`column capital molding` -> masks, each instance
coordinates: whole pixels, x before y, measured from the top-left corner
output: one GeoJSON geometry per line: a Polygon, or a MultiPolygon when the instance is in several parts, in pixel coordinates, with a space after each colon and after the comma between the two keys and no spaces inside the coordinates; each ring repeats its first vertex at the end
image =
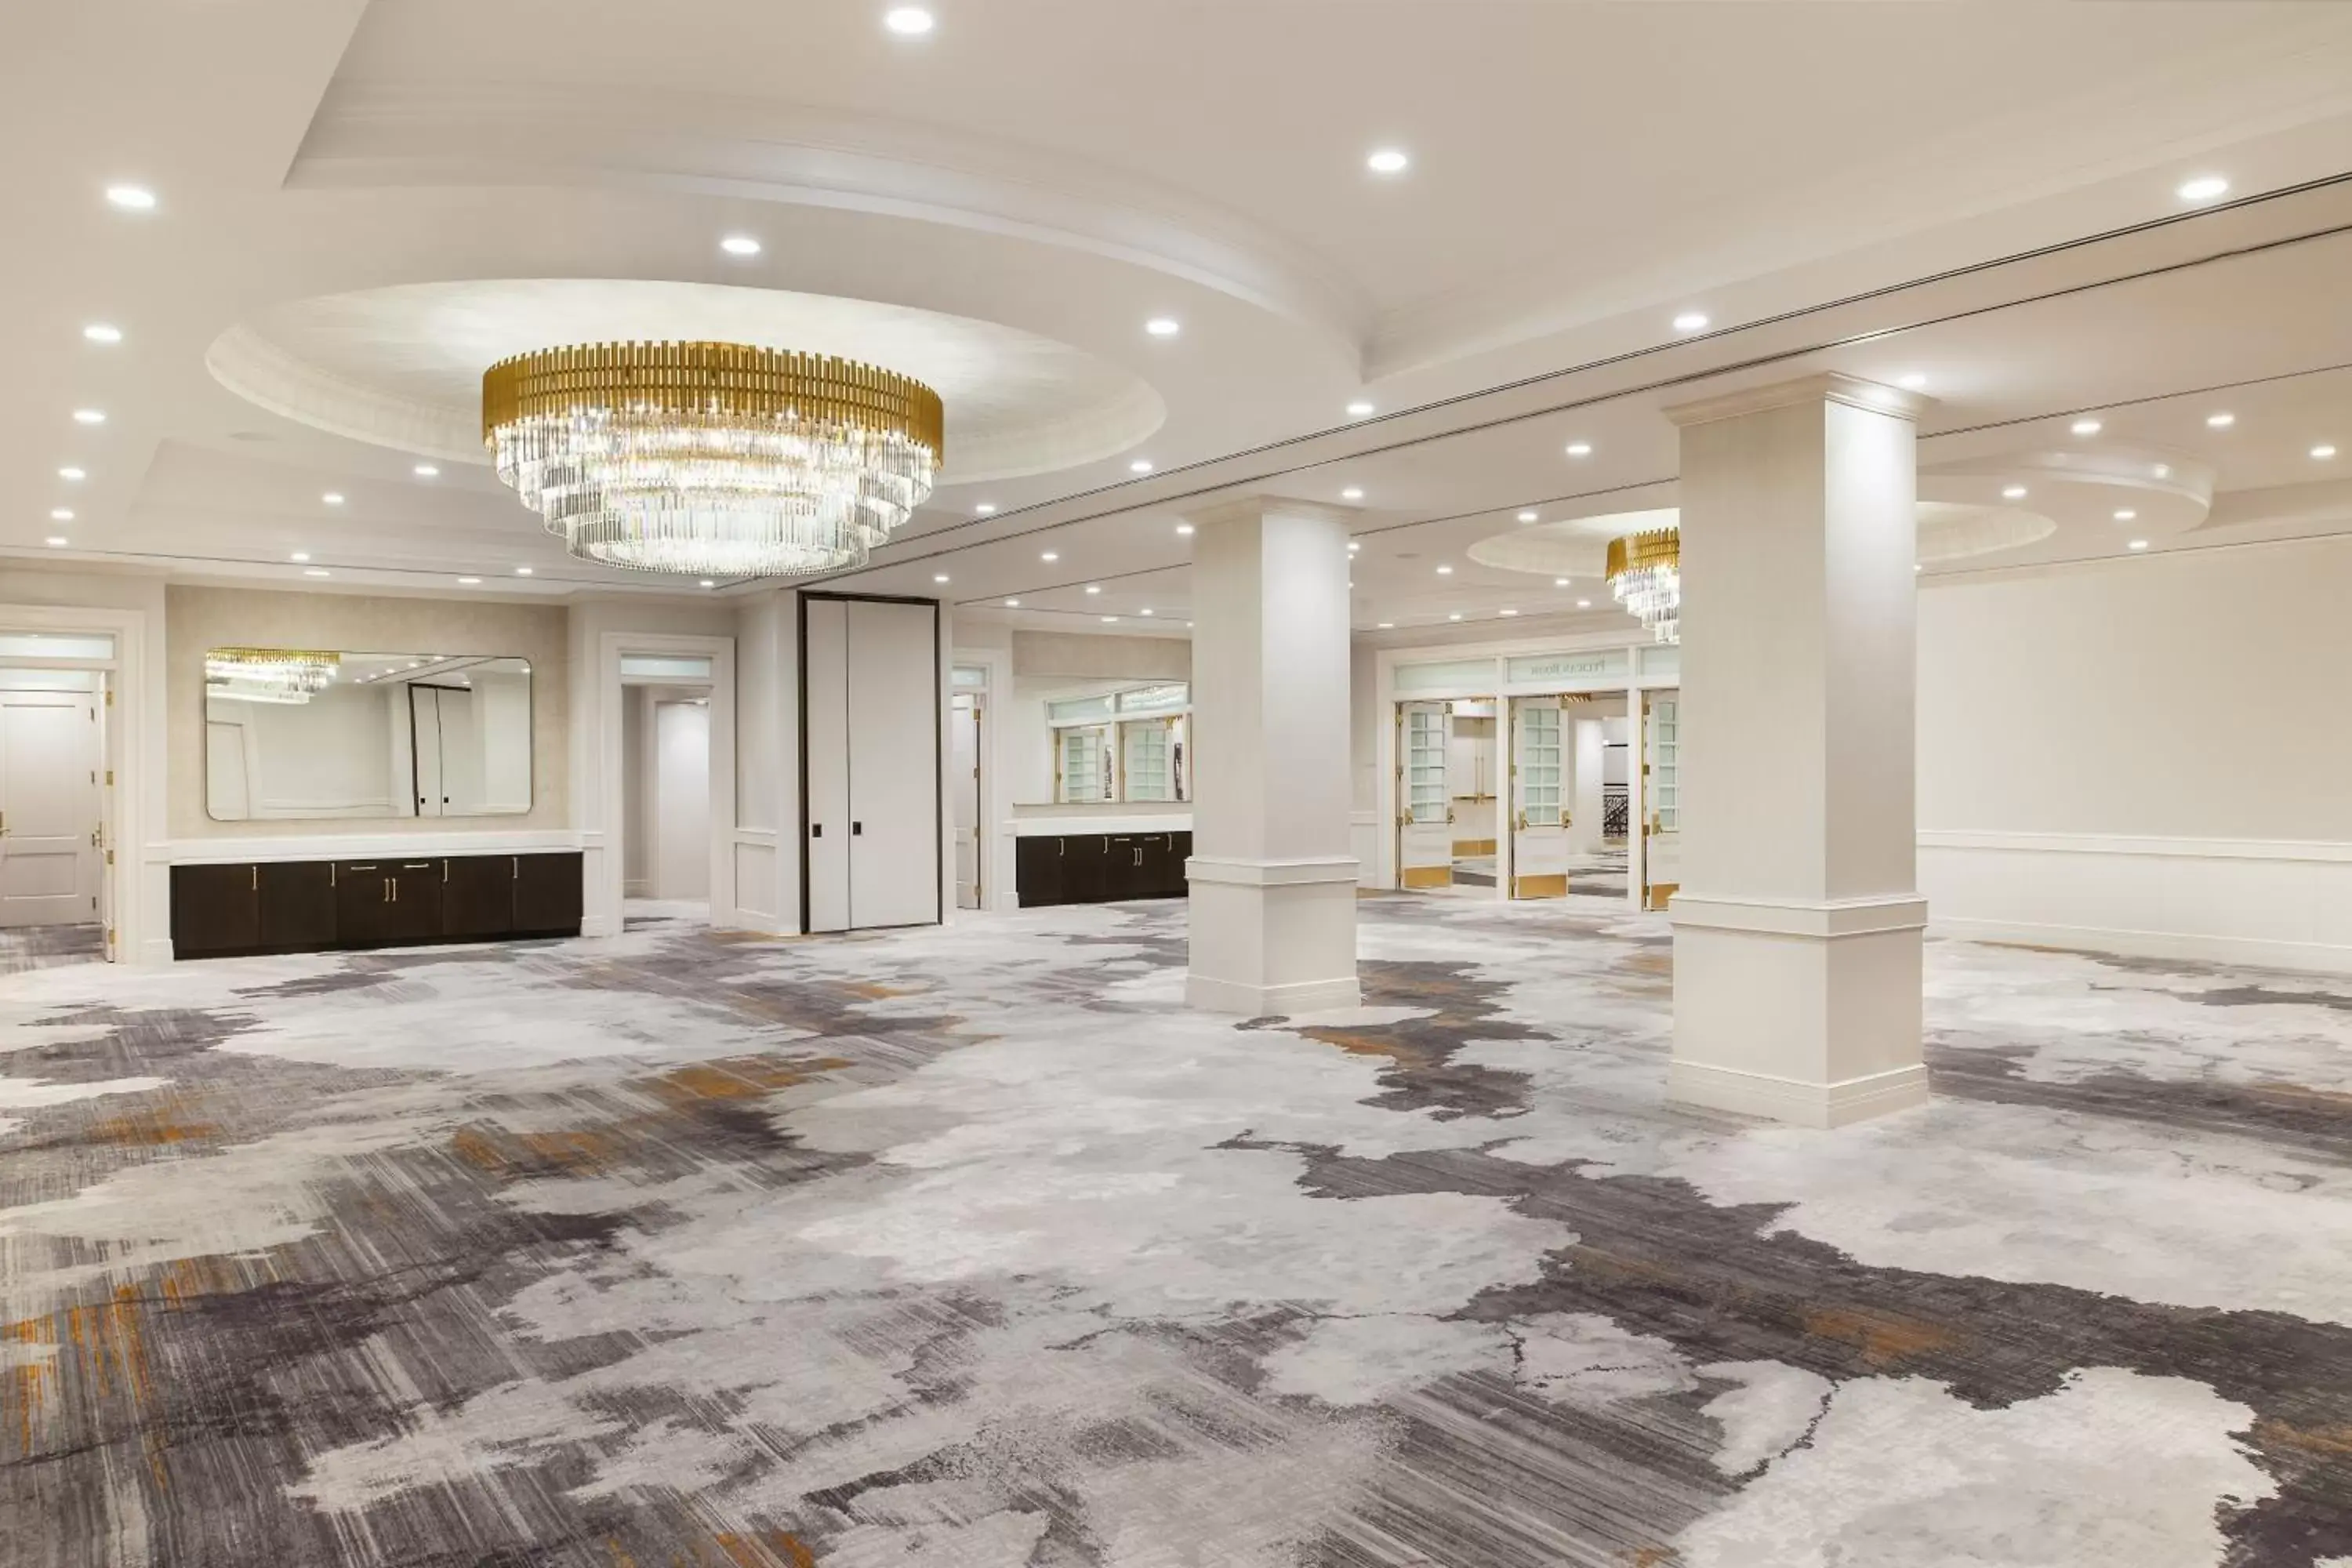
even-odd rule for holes
{"type": "Polygon", "coordinates": [[[1677,426],[1687,427],[1788,406],[1827,401],[1915,421],[1937,401],[1920,394],[1836,372],[1824,372],[1667,405],[1660,411],[1677,426]]]}
{"type": "Polygon", "coordinates": [[[1334,521],[1345,526],[1362,514],[1362,508],[1272,496],[1251,496],[1213,502],[1202,507],[1185,509],[1181,515],[1199,528],[1238,521],[1256,521],[1272,515],[1334,521]]]}

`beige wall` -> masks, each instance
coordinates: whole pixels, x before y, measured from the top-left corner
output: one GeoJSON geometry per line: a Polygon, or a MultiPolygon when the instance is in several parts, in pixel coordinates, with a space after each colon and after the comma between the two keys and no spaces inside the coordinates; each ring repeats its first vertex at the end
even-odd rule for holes
{"type": "Polygon", "coordinates": [[[1921,829],[2352,842],[2352,726],[2344,700],[2352,651],[2352,539],[2155,553],[2091,565],[1935,585],[1920,595],[1917,819],[1921,829]]]}
{"type": "Polygon", "coordinates": [[[471,828],[541,829],[569,827],[567,609],[557,605],[173,585],[166,593],[166,691],[169,832],[174,839],[345,834],[446,833],[471,828]],[[212,821],[205,810],[204,661],[208,647],[233,645],[520,657],[532,665],[532,809],[528,815],[469,819],[388,818],[360,821],[212,821]]]}

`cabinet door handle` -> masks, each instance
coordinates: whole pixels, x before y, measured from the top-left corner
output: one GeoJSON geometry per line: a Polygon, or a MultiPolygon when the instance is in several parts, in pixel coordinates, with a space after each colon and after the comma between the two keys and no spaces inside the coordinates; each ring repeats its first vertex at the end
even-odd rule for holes
{"type": "Polygon", "coordinates": [[[251,868],[251,890],[257,891],[257,864],[251,868]]]}
{"type": "Polygon", "coordinates": [[[862,836],[862,821],[854,820],[852,825],[853,836],[862,836]]]}
{"type": "Polygon", "coordinates": [[[511,879],[519,880],[520,871],[520,857],[515,855],[512,858],[511,879]]]}
{"type": "Polygon", "coordinates": [[[445,885],[449,881],[450,874],[450,863],[446,858],[442,865],[443,875],[441,880],[445,885]]]}

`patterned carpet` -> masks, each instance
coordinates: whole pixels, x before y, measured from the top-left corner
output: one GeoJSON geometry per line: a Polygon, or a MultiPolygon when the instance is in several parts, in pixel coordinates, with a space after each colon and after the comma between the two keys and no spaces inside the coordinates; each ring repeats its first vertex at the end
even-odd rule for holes
{"type": "Polygon", "coordinates": [[[654,918],[615,942],[10,974],[0,985],[0,1560],[23,1568],[350,1564],[1040,1568],[1885,1568],[2352,1564],[2352,985],[2269,974],[1931,943],[1932,1105],[1834,1134],[1768,1127],[1663,1106],[1670,950],[1663,922],[1540,906],[1374,897],[1361,906],[1367,1004],[1343,1015],[1242,1024],[1181,1011],[1182,905],[1053,909],[865,940],[748,942],[654,918]]]}

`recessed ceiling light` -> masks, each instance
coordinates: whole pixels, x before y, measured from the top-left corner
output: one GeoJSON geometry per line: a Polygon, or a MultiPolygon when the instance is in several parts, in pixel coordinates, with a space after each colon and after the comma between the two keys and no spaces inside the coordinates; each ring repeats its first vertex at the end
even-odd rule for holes
{"type": "Polygon", "coordinates": [[[441,472],[438,467],[431,464],[416,464],[412,470],[416,477],[427,479],[437,478],[441,472]]]}
{"type": "Polygon", "coordinates": [[[741,235],[731,235],[721,238],[720,248],[730,255],[746,258],[755,256],[761,253],[762,247],[759,240],[751,237],[741,235]]]}
{"type": "Polygon", "coordinates": [[[483,580],[478,576],[460,576],[456,581],[461,585],[478,585],[483,580]]]}
{"type": "Polygon", "coordinates": [[[1145,327],[1147,333],[1155,337],[1171,338],[1180,334],[1181,330],[1181,323],[1172,318],[1156,317],[1147,321],[1145,327]]]}
{"type": "Polygon", "coordinates": [[[1129,465],[1131,472],[1138,474],[1146,474],[1152,471],[1154,465],[1148,459],[1139,459],[1133,461],[1129,465]]]}
{"type": "Polygon", "coordinates": [[[1020,604],[1019,598],[1007,598],[1003,601],[1004,607],[1018,607],[1020,604]]]}
{"type": "Polygon", "coordinates": [[[115,344],[121,342],[123,334],[120,328],[105,323],[91,323],[84,327],[83,333],[86,340],[101,344],[115,344]]]}
{"type": "Polygon", "coordinates": [[[61,468],[57,471],[59,478],[69,482],[78,482],[86,479],[86,472],[81,468],[69,466],[61,468]]]}
{"type": "Polygon", "coordinates": [[[1098,595],[1101,592],[1101,586],[1097,584],[1089,584],[1085,586],[1085,593],[1090,595],[1098,595]]]}
{"type": "Polygon", "coordinates": [[[534,569],[528,565],[515,567],[515,574],[520,576],[533,576],[534,569]]]}
{"type": "Polygon", "coordinates": [[[2002,498],[2009,500],[2022,500],[2029,494],[2027,487],[2022,485],[2009,485],[2000,491],[2002,498]]]}
{"type": "Polygon", "coordinates": [[[331,574],[327,569],[313,567],[305,569],[304,575],[315,578],[326,578],[331,574]]]}
{"type": "Polygon", "coordinates": [[[2128,521],[2136,520],[2137,512],[2131,509],[2119,509],[2113,512],[2114,520],[2119,521],[2128,521]]]}
{"type": "Polygon", "coordinates": [[[297,551],[289,553],[289,560],[297,563],[306,563],[311,559],[310,554],[307,552],[297,551]]]}
{"type": "Polygon", "coordinates": [[[1559,577],[1554,579],[1554,587],[1559,588],[1565,588],[1570,586],[1571,579],[1567,577],[1559,577]]]}
{"type": "Polygon", "coordinates": [[[1580,599],[1577,601],[1577,607],[1580,609],[1588,609],[1591,607],[1591,601],[1588,599],[1580,599]]]}
{"type": "Polygon", "coordinates": [[[1706,313],[1696,311],[1686,311],[1675,316],[1673,325],[1677,331],[1695,332],[1705,329],[1709,323],[1709,318],[1706,313]]]}
{"type": "Polygon", "coordinates": [[[906,37],[918,37],[929,34],[935,28],[935,18],[929,10],[915,6],[898,6],[887,12],[884,20],[886,27],[895,34],[906,37]]]}
{"type": "Polygon", "coordinates": [[[935,584],[943,584],[950,583],[950,575],[946,574],[935,574],[932,580],[935,584]]]}
{"type": "Polygon", "coordinates": [[[2312,458],[2324,460],[2334,458],[2337,454],[2337,447],[2331,444],[2322,444],[2312,447],[2309,454],[2312,458]]]}
{"type": "Polygon", "coordinates": [[[1102,624],[1116,624],[1118,618],[1117,616],[1110,616],[1107,615],[1099,617],[1102,624]]]}
{"type": "Polygon", "coordinates": [[[116,184],[107,188],[105,195],[108,201],[118,208],[139,211],[152,210],[157,205],[157,198],[152,191],[144,187],[129,184],[116,184]]]}
{"type": "Polygon", "coordinates": [[[2213,200],[2226,194],[2230,188],[2230,182],[2224,177],[2217,175],[2204,175],[2189,179],[2177,188],[2177,194],[2183,201],[2199,202],[2213,200]]]}
{"type": "Polygon", "coordinates": [[[2169,479],[2172,470],[2168,464],[2158,463],[2152,466],[2151,472],[2153,477],[2159,479],[2169,479]]]}
{"type": "Polygon", "coordinates": [[[1921,573],[1924,569],[1920,563],[1915,562],[1914,568],[1915,574],[1921,573]]]}
{"type": "Polygon", "coordinates": [[[1358,552],[1361,549],[1360,542],[1350,540],[1346,547],[1350,553],[1358,552]]]}
{"type": "Polygon", "coordinates": [[[1442,564],[1435,569],[1437,574],[1443,575],[1453,574],[1454,568],[1449,564],[1442,564]]]}
{"type": "Polygon", "coordinates": [[[1498,614],[1503,616],[1516,616],[1518,613],[1516,608],[1506,607],[1499,610],[1498,614]]]}
{"type": "Polygon", "coordinates": [[[1538,512],[1531,510],[1523,510],[1517,514],[1517,521],[1522,524],[1534,523],[1538,520],[1538,512]]]}
{"type": "Polygon", "coordinates": [[[1383,622],[1377,624],[1376,629],[1393,629],[1395,624],[1391,622],[1383,622]]]}
{"type": "Polygon", "coordinates": [[[69,540],[64,536],[47,536],[45,542],[47,546],[55,548],[62,548],[68,545],[69,540]]]}
{"type": "Polygon", "coordinates": [[[1348,487],[1341,491],[1341,499],[1348,500],[1359,500],[1363,499],[1364,491],[1359,487],[1348,487]]]}
{"type": "Polygon", "coordinates": [[[1919,390],[1924,388],[1928,381],[1926,374],[1914,372],[1905,374],[1899,378],[1899,384],[1902,387],[1912,390],[1919,390]]]}
{"type": "Polygon", "coordinates": [[[1588,443],[1580,441],[1569,444],[1565,448],[1566,455],[1573,458],[1582,458],[1590,456],[1593,447],[1588,443]]]}
{"type": "Polygon", "coordinates": [[[1348,404],[1346,409],[1347,414],[1353,417],[1367,417],[1376,412],[1375,405],[1369,402],[1360,400],[1348,404]]]}
{"type": "Polygon", "coordinates": [[[1059,560],[1058,552],[1052,551],[1045,551],[1041,553],[1040,559],[1046,563],[1054,563],[1059,560]]]}
{"type": "Polygon", "coordinates": [[[344,504],[345,499],[344,495],[340,492],[330,491],[323,494],[320,498],[323,503],[331,506],[339,506],[344,504]]]}
{"type": "Polygon", "coordinates": [[[2103,427],[2102,422],[2094,418],[2085,418],[2074,421],[2070,427],[2073,434],[2079,436],[2093,436],[2100,433],[2103,427]]]}
{"type": "Polygon", "coordinates": [[[49,515],[51,521],[62,522],[73,521],[75,514],[70,509],[61,508],[52,509],[49,515]]]}
{"type": "Polygon", "coordinates": [[[72,417],[78,423],[87,426],[98,426],[106,423],[107,416],[103,411],[92,408],[84,408],[74,411],[72,417]]]}
{"type": "Polygon", "coordinates": [[[1402,173],[1409,166],[1410,159],[1402,151],[1391,148],[1375,150],[1366,160],[1367,167],[1374,173],[1388,174],[1402,173]]]}
{"type": "Polygon", "coordinates": [[[1144,607],[1139,613],[1143,616],[1153,616],[1155,613],[1153,609],[1149,607],[1144,607]]]}
{"type": "Polygon", "coordinates": [[[2209,427],[2218,429],[2229,428],[2234,425],[2234,414],[2228,412],[2217,412],[2207,416],[2205,422],[2209,427]]]}
{"type": "Polygon", "coordinates": [[[1188,522],[1176,524],[1175,532],[1181,536],[1190,536],[1195,532],[1195,526],[1188,522]]]}
{"type": "Polygon", "coordinates": [[[707,590],[713,589],[717,586],[716,580],[705,578],[699,580],[698,585],[707,590]]]}
{"type": "Polygon", "coordinates": [[[2138,552],[2147,550],[2149,546],[2149,542],[2146,540],[2134,540],[2127,542],[2127,548],[2132,551],[2138,552]]]}
{"type": "Polygon", "coordinates": [[[983,502],[974,506],[974,511],[975,515],[985,517],[995,513],[998,509],[995,504],[983,502]]]}

